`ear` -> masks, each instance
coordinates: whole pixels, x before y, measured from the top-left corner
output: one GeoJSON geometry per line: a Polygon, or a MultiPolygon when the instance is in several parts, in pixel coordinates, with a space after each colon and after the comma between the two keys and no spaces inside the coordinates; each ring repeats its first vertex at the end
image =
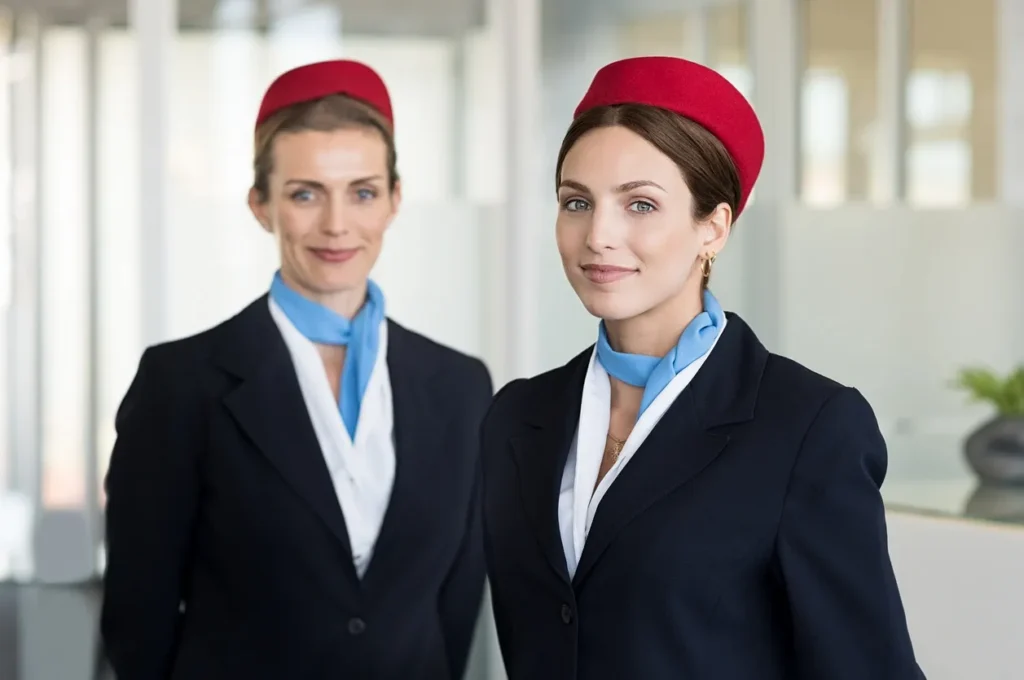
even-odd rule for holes
{"type": "Polygon", "coordinates": [[[267,207],[267,203],[261,199],[258,191],[253,187],[249,189],[248,198],[248,204],[252,213],[263,229],[269,233],[273,231],[269,218],[267,207]]]}
{"type": "Polygon", "coordinates": [[[722,202],[702,224],[702,229],[704,233],[704,239],[702,245],[702,254],[715,253],[721,253],[725,246],[730,235],[733,215],[732,210],[728,204],[722,202]]]}

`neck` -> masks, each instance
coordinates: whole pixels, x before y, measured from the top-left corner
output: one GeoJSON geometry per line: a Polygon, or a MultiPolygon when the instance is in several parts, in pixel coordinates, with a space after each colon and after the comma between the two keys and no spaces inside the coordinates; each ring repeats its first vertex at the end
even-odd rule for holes
{"type": "MultiPolygon", "coordinates": [[[[630,423],[635,423],[638,416],[643,397],[644,389],[627,384],[609,375],[610,397],[610,403],[612,410],[618,412],[630,423]]],[[[614,428],[616,432],[621,432],[623,427],[614,428]]]]}
{"type": "Polygon", "coordinates": [[[366,300],[367,292],[367,284],[364,280],[359,286],[349,289],[326,293],[306,288],[293,279],[282,270],[281,275],[284,282],[293,290],[299,292],[305,297],[324,306],[340,316],[350,320],[354,318],[366,300]]]}
{"type": "Polygon", "coordinates": [[[627,319],[604,322],[609,344],[618,352],[664,358],[679,341],[681,335],[691,321],[703,311],[702,290],[698,288],[695,292],[688,287],[681,294],[640,315],[627,319]]]}

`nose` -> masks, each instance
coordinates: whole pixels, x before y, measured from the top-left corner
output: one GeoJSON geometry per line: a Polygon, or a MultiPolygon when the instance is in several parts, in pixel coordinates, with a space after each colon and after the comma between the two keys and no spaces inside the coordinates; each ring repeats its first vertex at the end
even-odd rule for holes
{"type": "Polygon", "coordinates": [[[347,217],[343,198],[332,195],[322,221],[321,228],[324,233],[333,236],[343,235],[349,230],[347,217]]]}
{"type": "Polygon", "coordinates": [[[622,238],[622,225],[619,220],[615,219],[614,212],[595,206],[592,211],[586,243],[587,247],[595,252],[617,248],[621,242],[622,238]]]}

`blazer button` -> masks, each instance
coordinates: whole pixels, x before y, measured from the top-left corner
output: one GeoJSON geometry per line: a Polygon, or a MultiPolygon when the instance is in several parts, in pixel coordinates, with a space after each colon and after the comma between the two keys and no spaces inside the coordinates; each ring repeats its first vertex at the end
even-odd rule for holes
{"type": "Polygon", "coordinates": [[[569,604],[563,604],[561,608],[561,617],[564,623],[568,625],[572,623],[573,619],[573,611],[569,604]]]}
{"type": "Polygon", "coordinates": [[[360,635],[366,630],[366,624],[364,620],[355,616],[354,618],[350,619],[348,623],[348,632],[352,635],[360,635]]]}

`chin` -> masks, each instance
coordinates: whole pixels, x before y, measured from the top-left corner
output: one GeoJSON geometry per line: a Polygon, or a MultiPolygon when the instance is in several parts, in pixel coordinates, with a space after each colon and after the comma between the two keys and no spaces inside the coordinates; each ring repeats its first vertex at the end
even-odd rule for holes
{"type": "Polygon", "coordinates": [[[624,296],[604,295],[581,295],[580,299],[586,310],[593,316],[603,320],[612,321],[620,321],[633,318],[643,313],[644,309],[633,300],[623,299],[624,296]]]}
{"type": "Polygon", "coordinates": [[[327,294],[341,292],[363,285],[368,276],[357,263],[349,262],[338,264],[327,264],[316,262],[307,270],[310,285],[322,293],[327,294]]]}
{"type": "Polygon", "coordinates": [[[341,276],[336,273],[332,275],[328,273],[318,271],[314,271],[309,273],[303,282],[307,288],[319,295],[330,295],[352,289],[362,283],[362,280],[356,280],[351,276],[341,276]]]}

